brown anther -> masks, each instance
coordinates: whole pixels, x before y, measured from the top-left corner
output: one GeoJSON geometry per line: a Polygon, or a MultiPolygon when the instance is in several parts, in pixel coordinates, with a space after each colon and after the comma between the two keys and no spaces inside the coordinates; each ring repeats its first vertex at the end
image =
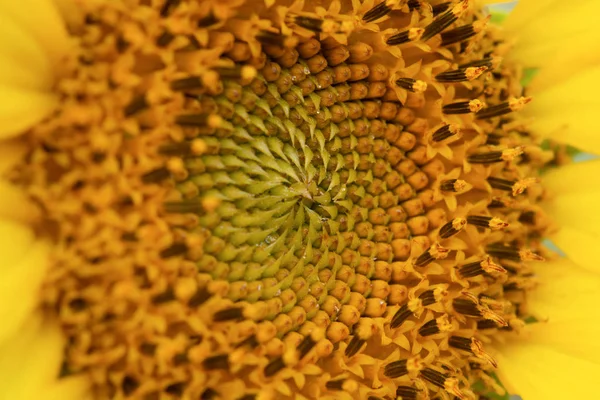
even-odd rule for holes
{"type": "Polygon", "coordinates": [[[486,119],[495,117],[499,116],[515,111],[519,111],[528,103],[533,99],[530,97],[523,97],[519,98],[516,98],[500,104],[493,106],[488,107],[478,112],[476,116],[477,119],[486,119]]]}
{"type": "Polygon", "coordinates": [[[431,138],[433,142],[439,142],[444,140],[459,133],[461,128],[455,124],[445,124],[434,132],[431,138]]]}
{"type": "Polygon", "coordinates": [[[507,161],[512,161],[523,153],[522,147],[517,147],[498,151],[493,151],[485,153],[473,154],[468,156],[467,159],[468,162],[474,164],[489,164],[507,161]]]}
{"type": "Polygon", "coordinates": [[[495,230],[502,229],[508,226],[509,224],[505,222],[498,218],[489,216],[478,216],[472,215],[467,217],[467,223],[473,225],[484,228],[489,228],[495,230]]]}
{"type": "Polygon", "coordinates": [[[443,113],[448,115],[453,114],[464,114],[475,113],[482,109],[484,105],[480,100],[476,99],[474,100],[457,102],[445,105],[442,108],[443,113]]]}
{"type": "Polygon", "coordinates": [[[459,268],[459,272],[463,277],[467,278],[476,276],[480,275],[484,273],[504,273],[508,272],[500,265],[494,263],[490,257],[486,257],[484,260],[463,265],[459,268]]]}
{"type": "Polygon", "coordinates": [[[424,41],[426,41],[442,31],[448,27],[457,20],[460,15],[469,7],[469,0],[465,0],[455,6],[450,10],[439,16],[431,23],[426,27],[421,39],[424,41]]]}
{"type": "Polygon", "coordinates": [[[442,239],[445,239],[457,234],[462,230],[467,223],[467,220],[463,218],[458,217],[448,222],[439,229],[439,234],[442,239]]]}
{"type": "Polygon", "coordinates": [[[188,114],[186,115],[180,115],[175,118],[175,122],[181,126],[192,127],[211,127],[215,128],[219,126],[222,122],[222,118],[218,115],[214,114],[188,114]]]}
{"type": "Polygon", "coordinates": [[[418,397],[420,391],[417,389],[413,387],[409,386],[397,386],[396,391],[396,396],[402,399],[403,400],[416,400],[418,397]]]}
{"type": "Polygon", "coordinates": [[[427,250],[422,254],[414,261],[414,265],[418,267],[424,267],[433,261],[438,259],[442,259],[446,258],[450,250],[443,247],[439,244],[435,243],[427,250]]]}
{"type": "Polygon", "coordinates": [[[439,82],[450,83],[454,83],[467,81],[471,81],[477,78],[483,74],[487,69],[487,67],[483,66],[481,67],[469,67],[462,69],[446,71],[435,76],[435,79],[439,82]]]}
{"type": "Polygon", "coordinates": [[[407,361],[409,361],[405,359],[403,360],[395,361],[388,364],[384,367],[384,374],[386,377],[394,379],[408,374],[407,361]]]}
{"type": "Polygon", "coordinates": [[[426,30],[422,28],[410,28],[410,29],[398,33],[391,36],[386,40],[386,44],[390,46],[399,45],[411,41],[415,41],[420,40],[426,30]]]}
{"type": "Polygon", "coordinates": [[[441,36],[442,38],[441,46],[448,46],[460,42],[464,41],[470,38],[482,30],[482,25],[477,23],[480,21],[476,21],[475,23],[467,25],[462,26],[446,32],[443,32],[441,36]]]}
{"type": "Polygon", "coordinates": [[[452,324],[448,320],[448,316],[444,314],[440,317],[436,319],[431,320],[426,323],[419,328],[419,334],[424,337],[433,335],[444,332],[449,332],[454,329],[452,324]]]}
{"type": "Polygon", "coordinates": [[[448,375],[437,371],[430,368],[425,368],[419,373],[424,379],[438,387],[443,388],[448,375]]]}
{"type": "Polygon", "coordinates": [[[373,22],[387,15],[392,10],[391,5],[395,2],[392,0],[384,0],[372,8],[363,15],[362,20],[367,23],[373,22]]]}
{"type": "Polygon", "coordinates": [[[411,92],[419,93],[423,93],[427,88],[427,84],[423,81],[410,78],[400,78],[395,81],[396,85],[411,92]]]}

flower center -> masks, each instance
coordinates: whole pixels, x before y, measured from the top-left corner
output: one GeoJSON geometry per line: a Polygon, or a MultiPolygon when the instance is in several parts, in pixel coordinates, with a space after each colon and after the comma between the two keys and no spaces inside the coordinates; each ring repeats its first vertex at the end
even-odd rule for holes
{"type": "Polygon", "coordinates": [[[495,30],[486,30],[487,19],[467,1],[429,5],[419,1],[385,1],[370,7],[327,3],[328,9],[299,4],[266,6],[262,3],[167,1],[163,4],[109,2],[83,6],[84,21],[73,28],[79,47],[57,88],[63,100],[59,113],[30,132],[31,150],[17,177],[47,216],[42,228],[58,242],[43,298],[58,314],[69,341],[64,372],[84,370],[90,373],[100,396],[114,398],[292,398],[296,393],[308,398],[413,398],[443,392],[462,398],[476,396],[470,387],[479,380],[495,391],[492,373],[497,364],[484,348],[497,334],[521,327],[525,291],[533,286],[526,262],[542,258],[534,252],[547,225],[536,203],[543,194],[534,175],[549,160],[513,113],[529,102],[518,82],[519,67],[501,62],[504,46],[495,30]]]}

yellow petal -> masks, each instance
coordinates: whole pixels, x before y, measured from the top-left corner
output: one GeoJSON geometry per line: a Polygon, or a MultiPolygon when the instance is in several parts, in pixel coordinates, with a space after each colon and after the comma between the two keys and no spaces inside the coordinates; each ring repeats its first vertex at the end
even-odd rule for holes
{"type": "Polygon", "coordinates": [[[36,123],[40,121],[53,110],[56,104],[56,99],[50,94],[37,91],[26,90],[4,85],[0,85],[0,140],[10,138],[19,134],[36,123]]]}
{"type": "Polygon", "coordinates": [[[43,397],[37,397],[46,400],[91,400],[90,385],[86,378],[79,376],[73,376],[71,377],[64,378],[54,383],[47,389],[42,392],[43,397]]]}
{"type": "Polygon", "coordinates": [[[600,275],[586,270],[572,262],[564,258],[556,261],[544,263],[536,269],[536,277],[539,281],[538,287],[528,295],[528,311],[534,314],[539,319],[546,321],[550,324],[563,323],[577,319],[581,320],[594,321],[600,317],[600,308],[595,307],[597,295],[600,291],[600,275]]]}
{"type": "Polygon", "coordinates": [[[600,253],[598,249],[599,238],[595,236],[568,226],[562,226],[558,232],[551,236],[551,240],[573,261],[578,265],[595,272],[600,272],[600,253]]]}
{"type": "Polygon", "coordinates": [[[558,194],[545,208],[549,215],[561,226],[568,226],[596,237],[600,237],[600,188],[595,192],[587,192],[567,194],[558,194]]]}
{"type": "Polygon", "coordinates": [[[556,220],[560,227],[560,231],[551,237],[552,241],[574,261],[579,265],[591,270],[600,271],[600,253],[597,248],[600,237],[600,214],[598,210],[600,203],[600,159],[586,162],[572,164],[558,168],[552,170],[544,176],[544,184],[556,197],[544,205],[549,214],[556,220]]]}
{"type": "MultiPolygon", "coordinates": [[[[0,322],[0,343],[18,330],[20,325],[24,322],[37,305],[39,300],[39,289],[44,277],[47,264],[48,251],[48,247],[45,243],[38,241],[27,250],[27,254],[17,263],[13,265],[3,265],[3,275],[0,281],[0,322]]],[[[3,247],[7,247],[5,243],[2,243],[3,247]]]]}
{"type": "Polygon", "coordinates": [[[41,313],[35,313],[20,327],[19,332],[0,346],[0,365],[1,399],[46,399],[83,400],[85,394],[86,382],[76,378],[72,378],[64,381],[57,381],[62,359],[64,342],[62,334],[57,324],[42,320],[41,313]]]}
{"type": "Polygon", "coordinates": [[[28,89],[49,89],[52,78],[52,72],[51,63],[40,42],[37,41],[20,21],[15,21],[10,14],[5,13],[3,9],[7,3],[15,2],[2,2],[0,9],[0,73],[0,84],[28,89]]]}
{"type": "Polygon", "coordinates": [[[503,23],[504,28],[512,32],[516,32],[525,24],[542,15],[543,9],[547,10],[552,3],[557,2],[557,0],[520,0],[503,23]]]}
{"type": "Polygon", "coordinates": [[[2,195],[0,198],[0,219],[4,219],[28,223],[34,221],[39,215],[38,209],[32,204],[30,202],[25,193],[19,188],[5,181],[0,181],[0,192],[2,195]]]}
{"type": "Polygon", "coordinates": [[[27,149],[23,142],[19,139],[11,139],[13,140],[0,141],[0,176],[7,172],[11,168],[17,163],[21,160],[27,149]]]}
{"type": "MultiPolygon", "coordinates": [[[[566,8],[561,0],[527,0],[519,1],[515,8],[509,15],[502,25],[519,40],[516,50],[533,49],[539,45],[545,45],[552,48],[559,49],[563,39],[572,39],[583,33],[590,34],[595,26],[595,13],[600,12],[600,3],[594,0],[580,0],[572,2],[566,8]]],[[[536,63],[529,58],[523,62],[536,63]]]]}
{"type": "Polygon", "coordinates": [[[600,105],[596,94],[600,86],[600,67],[594,67],[572,75],[560,83],[541,90],[534,95],[534,101],[524,111],[524,115],[535,117],[535,121],[531,124],[531,129],[546,137],[550,137],[573,145],[582,149],[594,152],[600,152],[600,137],[595,133],[599,126],[597,110],[600,105]]]}
{"type": "Polygon", "coordinates": [[[0,220],[0,254],[2,254],[1,265],[0,270],[3,274],[9,272],[15,268],[13,267],[25,258],[35,239],[33,231],[27,226],[8,220],[0,220]]]}
{"type": "MultiPolygon", "coordinates": [[[[2,26],[5,20],[11,20],[14,24],[18,25],[21,31],[25,32],[35,40],[39,46],[51,61],[51,65],[58,65],[61,59],[69,48],[69,41],[67,32],[62,19],[54,3],[50,0],[23,0],[19,1],[4,1],[0,2],[0,16],[2,16],[2,26]]],[[[9,36],[0,38],[0,41],[14,41],[14,38],[9,36]]]]}
{"type": "Polygon", "coordinates": [[[518,393],[524,400],[557,400],[595,398],[597,390],[592,382],[596,382],[597,378],[600,374],[600,365],[586,360],[564,354],[549,346],[527,342],[518,342],[502,347],[497,357],[499,364],[499,375],[501,380],[512,393],[518,393]]]}
{"type": "Polygon", "coordinates": [[[538,343],[546,345],[562,353],[594,363],[600,363],[600,341],[597,340],[600,334],[600,325],[590,318],[577,318],[559,322],[535,323],[527,327],[529,338],[528,343],[538,343]]]}
{"type": "Polygon", "coordinates": [[[600,160],[593,160],[584,162],[571,164],[550,170],[543,177],[543,185],[556,194],[567,193],[574,193],[591,192],[597,190],[600,186],[600,160]]]}

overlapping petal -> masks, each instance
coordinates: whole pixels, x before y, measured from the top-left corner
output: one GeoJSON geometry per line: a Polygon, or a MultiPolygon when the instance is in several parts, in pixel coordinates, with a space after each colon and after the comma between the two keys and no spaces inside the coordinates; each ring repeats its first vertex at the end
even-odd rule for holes
{"type": "Polygon", "coordinates": [[[548,212],[561,228],[551,239],[568,255],[568,257],[583,267],[595,271],[600,271],[600,253],[597,248],[600,238],[600,215],[598,208],[600,201],[600,160],[591,161],[573,164],[550,171],[544,178],[544,183],[555,196],[546,206],[548,212]]]}
{"type": "Polygon", "coordinates": [[[581,383],[600,375],[600,344],[597,339],[600,329],[600,324],[594,322],[600,318],[600,309],[596,306],[597,294],[600,290],[600,276],[579,267],[565,258],[542,266],[536,271],[541,284],[528,300],[528,308],[539,318],[538,322],[527,325],[519,337],[502,346],[499,358],[503,383],[512,388],[526,400],[549,399],[561,399],[568,394],[569,398],[586,398],[594,393],[593,387],[581,383]]]}

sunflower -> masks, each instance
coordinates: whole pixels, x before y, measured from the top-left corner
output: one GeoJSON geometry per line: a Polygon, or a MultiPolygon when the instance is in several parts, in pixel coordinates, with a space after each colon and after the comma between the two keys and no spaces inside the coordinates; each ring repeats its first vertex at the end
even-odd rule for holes
{"type": "Polygon", "coordinates": [[[575,1],[565,10],[557,0],[521,1],[501,27],[491,20],[481,1],[367,0],[363,1],[161,0],[69,1],[27,0],[0,4],[2,91],[0,167],[3,202],[0,240],[8,275],[1,281],[0,353],[1,399],[106,399],[485,399],[518,392],[525,400],[593,396],[591,384],[600,375],[596,295],[600,289],[600,257],[593,247],[600,233],[598,212],[600,161],[571,164],[572,147],[597,153],[594,86],[600,79],[596,48],[600,39],[591,19],[600,9],[594,1],[575,1]],[[567,256],[562,258],[545,245],[548,236],[567,256]]]}

